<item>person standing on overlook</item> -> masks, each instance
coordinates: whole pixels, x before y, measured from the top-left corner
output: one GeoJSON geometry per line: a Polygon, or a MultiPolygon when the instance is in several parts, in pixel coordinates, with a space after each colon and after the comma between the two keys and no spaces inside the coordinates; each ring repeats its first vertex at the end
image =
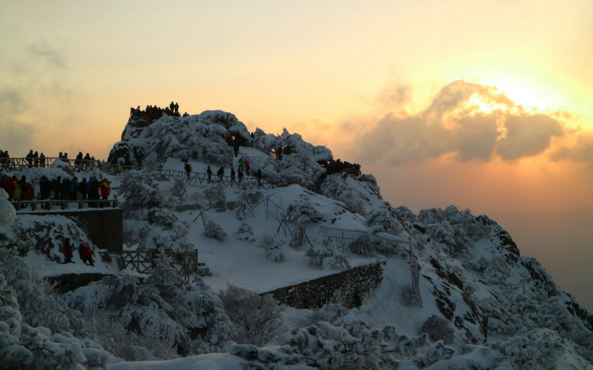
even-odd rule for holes
{"type": "Polygon", "coordinates": [[[192,165],[188,163],[190,162],[186,162],[184,168],[185,172],[186,170],[187,178],[188,183],[190,180],[190,175],[193,170],[192,165]]]}

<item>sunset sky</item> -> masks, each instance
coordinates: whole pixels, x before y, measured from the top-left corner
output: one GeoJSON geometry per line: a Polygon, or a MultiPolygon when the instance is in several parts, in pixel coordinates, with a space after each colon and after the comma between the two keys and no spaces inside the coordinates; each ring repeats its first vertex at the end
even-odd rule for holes
{"type": "MultiPolygon", "coordinates": [[[[593,206],[593,1],[500,0],[280,1],[180,1],[132,0],[39,1],[22,0],[0,2],[0,149],[9,150],[11,156],[25,156],[30,148],[55,157],[60,150],[75,156],[80,150],[105,159],[114,142],[119,141],[131,106],[167,105],[173,100],[179,103],[180,111],[194,114],[214,108],[232,112],[250,128],[279,133],[285,128],[302,134],[307,141],[331,148],[336,158],[361,163],[363,171],[376,175],[385,197],[393,205],[406,205],[416,212],[422,208],[454,205],[480,213],[571,211],[593,206]]],[[[587,240],[587,250],[593,249],[593,240],[587,240]]]]}

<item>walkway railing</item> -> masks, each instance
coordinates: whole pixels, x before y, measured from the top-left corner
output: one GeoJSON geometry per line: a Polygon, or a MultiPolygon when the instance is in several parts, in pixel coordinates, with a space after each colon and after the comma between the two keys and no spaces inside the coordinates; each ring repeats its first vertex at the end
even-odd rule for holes
{"type": "MultiPolygon", "coordinates": [[[[23,201],[11,201],[11,203],[17,211],[21,211],[24,209],[34,211],[40,210],[44,211],[59,210],[69,210],[69,204],[78,204],[78,209],[91,208],[118,208],[118,201],[116,197],[115,199],[85,200],[52,200],[54,199],[23,201]]],[[[27,213],[26,211],[21,213],[27,213]]]]}
{"type": "MultiPolygon", "coordinates": [[[[160,251],[156,249],[150,249],[145,251],[123,251],[118,260],[118,264],[121,270],[128,268],[147,275],[155,266],[156,261],[160,258],[160,251]]],[[[164,249],[163,252],[170,260],[170,264],[177,272],[188,280],[190,276],[198,271],[198,250],[186,252],[176,252],[170,249],[164,249]]]]}
{"type": "MultiPolygon", "coordinates": [[[[229,176],[209,175],[205,173],[189,172],[189,182],[194,184],[211,183],[221,183],[226,187],[237,186],[241,184],[250,188],[257,188],[270,189],[275,187],[286,186],[293,184],[300,184],[300,179],[297,177],[251,178],[244,178],[240,184],[238,177],[233,178],[229,176]]],[[[158,173],[169,180],[175,177],[188,178],[187,172],[174,170],[162,170],[158,173]]]]}
{"type": "Polygon", "coordinates": [[[394,253],[403,251],[409,254],[409,261],[411,277],[411,284],[413,289],[419,300],[420,306],[422,306],[422,301],[419,286],[419,267],[418,262],[412,247],[412,242],[409,240],[388,239],[362,230],[353,230],[322,227],[319,229],[325,229],[329,237],[334,239],[338,238],[344,240],[354,240],[364,235],[368,235],[371,242],[373,242],[379,249],[383,249],[386,253],[388,258],[390,251],[394,253]],[[407,249],[401,246],[407,244],[407,249]]]}

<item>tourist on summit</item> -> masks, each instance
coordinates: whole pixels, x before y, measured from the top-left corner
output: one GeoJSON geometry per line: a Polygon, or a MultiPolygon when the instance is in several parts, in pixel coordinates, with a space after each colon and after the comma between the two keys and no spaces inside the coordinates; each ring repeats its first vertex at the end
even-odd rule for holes
{"type": "Polygon", "coordinates": [[[238,161],[239,166],[238,168],[241,172],[243,169],[244,163],[244,159],[242,158],[241,157],[238,161]]]}
{"type": "Polygon", "coordinates": [[[45,168],[46,162],[45,156],[42,152],[39,157],[40,166],[44,168],[45,168]]]}
{"type": "MultiPolygon", "coordinates": [[[[88,198],[92,200],[99,200],[100,198],[100,183],[98,180],[91,177],[92,181],[92,182],[89,183],[88,198]]],[[[98,204],[93,202],[91,207],[97,208],[98,204]]],[[[91,206],[90,203],[89,206],[91,206]]]]}
{"type": "Polygon", "coordinates": [[[189,115],[186,111],[183,115],[183,117],[185,117],[189,116],[189,115]]]}
{"type": "Polygon", "coordinates": [[[108,199],[109,195],[110,195],[110,186],[111,182],[106,178],[105,178],[100,182],[100,186],[102,199],[108,199]]]}
{"type": "Polygon", "coordinates": [[[79,186],[79,192],[82,196],[82,198],[86,200],[87,198],[88,188],[87,179],[83,177],[82,181],[79,186]]]}
{"type": "Polygon", "coordinates": [[[231,168],[231,174],[230,172],[231,179],[230,186],[232,187],[235,182],[235,176],[236,174],[234,168],[231,168]]]}
{"type": "Polygon", "coordinates": [[[190,162],[186,162],[184,166],[184,170],[186,171],[187,177],[187,181],[189,182],[191,178],[191,175],[190,175],[193,170],[192,166],[188,163],[190,162]]]}
{"type": "Polygon", "coordinates": [[[241,169],[239,167],[238,174],[238,184],[240,185],[242,182],[244,175],[241,169]]]}
{"type": "Polygon", "coordinates": [[[212,170],[211,170],[210,166],[207,166],[207,172],[206,170],[208,181],[208,183],[211,183],[212,170]]]}
{"type": "Polygon", "coordinates": [[[246,159],[245,163],[245,167],[247,176],[249,176],[250,166],[249,162],[246,159]]]}
{"type": "Polygon", "coordinates": [[[219,167],[221,168],[217,171],[217,175],[219,176],[219,182],[222,182],[222,179],[224,175],[224,169],[223,167],[219,167]]]}
{"type": "Polygon", "coordinates": [[[28,164],[28,168],[31,168],[33,163],[33,152],[31,149],[30,151],[26,156],[26,160],[28,164]]]}
{"type": "Polygon", "coordinates": [[[79,172],[83,171],[82,170],[83,155],[80,151],[76,157],[75,164],[75,170],[79,172]]]}
{"type": "Polygon", "coordinates": [[[59,199],[62,200],[69,200],[70,192],[70,180],[68,179],[63,179],[62,182],[59,187],[60,189],[60,195],[59,199]]]}
{"type": "Polygon", "coordinates": [[[179,111],[178,113],[179,106],[177,102],[176,102],[174,106],[175,113],[177,113],[178,115],[179,111]]]}
{"type": "Polygon", "coordinates": [[[34,163],[34,167],[38,167],[39,165],[39,156],[38,151],[35,151],[34,156],[33,154],[34,163]]]}
{"type": "Polygon", "coordinates": [[[74,263],[74,261],[72,261],[73,255],[72,246],[70,242],[70,238],[65,238],[62,244],[62,245],[65,261],[63,262],[64,264],[69,263],[74,263]]]}
{"type": "Polygon", "coordinates": [[[94,266],[93,259],[92,260],[93,254],[91,250],[87,244],[81,243],[79,246],[79,256],[82,261],[86,265],[88,260],[90,266],[94,266]]]}
{"type": "Polygon", "coordinates": [[[172,101],[169,106],[171,114],[172,112],[173,114],[175,107],[175,105],[173,101],[172,101]]]}
{"type": "Polygon", "coordinates": [[[76,200],[77,198],[76,194],[80,185],[80,184],[77,179],[77,177],[73,177],[69,184],[70,200],[76,200]]]}

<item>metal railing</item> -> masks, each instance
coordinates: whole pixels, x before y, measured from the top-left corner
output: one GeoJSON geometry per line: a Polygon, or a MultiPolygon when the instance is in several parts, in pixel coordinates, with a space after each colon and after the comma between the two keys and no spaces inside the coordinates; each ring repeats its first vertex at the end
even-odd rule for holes
{"type": "MultiPolygon", "coordinates": [[[[116,197],[115,199],[101,199],[93,200],[89,199],[83,200],[59,200],[49,199],[41,200],[21,201],[19,200],[10,202],[18,212],[24,209],[30,209],[32,211],[42,210],[40,211],[63,210],[68,211],[70,204],[78,204],[78,209],[91,208],[118,208],[118,201],[116,197]],[[89,207],[85,207],[86,204],[89,207]]],[[[27,213],[26,211],[21,213],[27,213]]]]}
{"type": "Polygon", "coordinates": [[[238,177],[222,176],[214,174],[210,175],[205,173],[190,172],[188,178],[188,173],[184,171],[172,170],[160,170],[159,174],[165,177],[169,180],[175,177],[179,177],[188,179],[189,183],[199,184],[206,183],[221,183],[226,187],[231,187],[234,185],[242,185],[251,188],[257,188],[270,189],[276,187],[287,186],[293,184],[300,184],[300,179],[297,177],[280,177],[268,178],[264,177],[260,178],[243,178],[241,182],[240,182],[238,177]]]}

